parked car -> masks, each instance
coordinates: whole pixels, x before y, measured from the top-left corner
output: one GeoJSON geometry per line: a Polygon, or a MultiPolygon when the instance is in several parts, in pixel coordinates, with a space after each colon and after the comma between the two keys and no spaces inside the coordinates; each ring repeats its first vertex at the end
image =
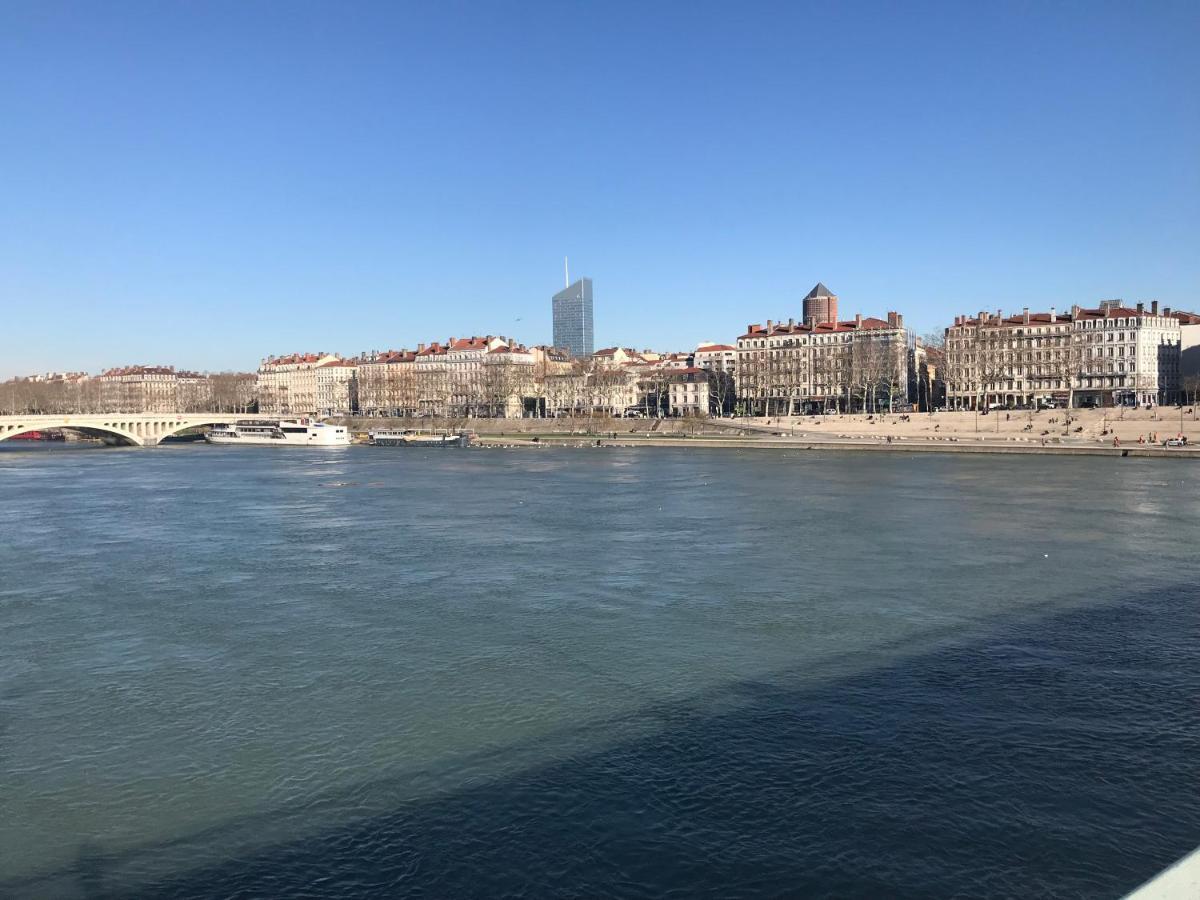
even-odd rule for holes
{"type": "Polygon", "coordinates": [[[1165,447],[1185,447],[1189,444],[1186,436],[1180,436],[1166,439],[1161,443],[1165,447]]]}

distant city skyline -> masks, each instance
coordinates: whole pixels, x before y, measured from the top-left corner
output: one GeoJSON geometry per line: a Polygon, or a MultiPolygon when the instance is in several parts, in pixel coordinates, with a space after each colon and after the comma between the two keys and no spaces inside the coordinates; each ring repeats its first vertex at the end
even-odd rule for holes
{"type": "Polygon", "coordinates": [[[249,370],[266,354],[325,348],[346,354],[463,334],[504,334],[531,345],[553,343],[547,299],[562,283],[562,253],[603,285],[594,345],[688,349],[703,341],[728,341],[754,320],[801,318],[804,294],[819,280],[837,291],[842,315],[900,310],[916,333],[943,327],[963,311],[1095,305],[1106,298],[1200,309],[1200,121],[1193,94],[1200,77],[1200,5],[1192,3],[1015,5],[758,4],[681,16],[675,8],[621,2],[590,7],[534,2],[516,7],[413,7],[363,0],[352,15],[323,3],[97,6],[16,0],[0,7],[0,102],[8,138],[0,147],[7,192],[0,208],[0,376],[145,363],[208,371],[249,370]],[[796,65],[796,46],[821,48],[837,65],[796,65]]]}

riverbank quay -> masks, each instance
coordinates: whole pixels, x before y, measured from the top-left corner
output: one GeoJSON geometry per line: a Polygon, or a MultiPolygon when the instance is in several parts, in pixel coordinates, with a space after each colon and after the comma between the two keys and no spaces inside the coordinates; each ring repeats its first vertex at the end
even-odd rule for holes
{"type": "Polygon", "coordinates": [[[565,418],[503,418],[409,419],[346,417],[328,420],[362,434],[377,428],[467,430],[483,436],[575,435],[601,437],[617,432],[618,437],[739,437],[784,436],[821,440],[872,439],[957,441],[1111,447],[1115,439],[1122,447],[1160,445],[1166,439],[1182,435],[1192,444],[1200,445],[1200,410],[1194,407],[1157,407],[1150,409],[997,410],[978,414],[973,412],[837,414],[785,417],[711,417],[619,418],[602,416],[565,418]]]}
{"type": "Polygon", "coordinates": [[[634,435],[607,435],[549,434],[530,437],[522,435],[478,435],[474,444],[481,448],[514,448],[533,449],[547,447],[598,448],[678,448],[838,452],[849,451],[897,453],[1019,454],[1036,455],[1200,459],[1200,447],[1168,448],[1153,446],[1109,447],[1086,444],[1028,444],[950,439],[939,441],[913,440],[891,440],[872,438],[848,439],[824,439],[805,436],[713,437],[634,435]]]}

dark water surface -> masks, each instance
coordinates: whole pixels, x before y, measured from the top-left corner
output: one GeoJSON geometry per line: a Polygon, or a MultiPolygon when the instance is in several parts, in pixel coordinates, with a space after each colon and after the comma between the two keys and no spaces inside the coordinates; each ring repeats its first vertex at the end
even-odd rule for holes
{"type": "Polygon", "coordinates": [[[2,450],[0,462],[0,896],[847,897],[1118,896],[1200,842],[1200,493],[1194,465],[1177,461],[667,450],[415,451],[356,448],[322,451],[181,446],[151,450],[2,450]]]}

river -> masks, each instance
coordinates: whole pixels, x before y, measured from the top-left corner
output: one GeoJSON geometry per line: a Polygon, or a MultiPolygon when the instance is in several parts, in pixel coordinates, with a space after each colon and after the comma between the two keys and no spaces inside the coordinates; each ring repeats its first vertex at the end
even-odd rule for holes
{"type": "Polygon", "coordinates": [[[82,449],[0,447],[0,895],[17,897],[418,896],[436,897],[1119,896],[1200,842],[1200,563],[1200,484],[1184,461],[665,449],[420,450],[175,447],[82,449]]]}

